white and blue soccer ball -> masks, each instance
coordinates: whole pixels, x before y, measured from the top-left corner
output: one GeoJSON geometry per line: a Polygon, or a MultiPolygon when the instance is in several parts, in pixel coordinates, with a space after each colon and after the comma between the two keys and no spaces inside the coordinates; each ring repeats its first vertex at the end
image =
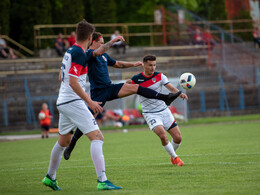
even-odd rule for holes
{"type": "Polygon", "coordinates": [[[180,86],[187,90],[188,90],[194,87],[196,83],[196,79],[194,75],[191,73],[183,73],[180,77],[179,82],[180,86]]]}
{"type": "Polygon", "coordinates": [[[38,116],[39,120],[43,120],[45,117],[45,113],[40,112],[38,116]]]}

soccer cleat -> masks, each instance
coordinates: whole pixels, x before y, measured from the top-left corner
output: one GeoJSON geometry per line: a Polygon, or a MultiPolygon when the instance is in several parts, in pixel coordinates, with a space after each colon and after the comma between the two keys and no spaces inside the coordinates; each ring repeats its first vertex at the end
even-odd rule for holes
{"type": "Polygon", "coordinates": [[[72,148],[69,146],[65,148],[67,149],[64,150],[64,154],[63,155],[65,160],[69,160],[71,153],[73,149],[74,148],[72,148]]]}
{"type": "Polygon", "coordinates": [[[179,95],[183,92],[179,91],[176,93],[169,93],[168,96],[167,100],[165,100],[166,105],[169,106],[178,96],[179,98],[179,95]]]}
{"type": "Polygon", "coordinates": [[[177,155],[177,157],[173,159],[171,156],[171,160],[172,164],[176,164],[176,166],[180,166],[184,165],[184,163],[177,155]]]}
{"type": "Polygon", "coordinates": [[[116,186],[112,184],[109,180],[107,180],[103,182],[100,182],[98,179],[98,183],[97,188],[99,190],[115,190],[122,189],[122,187],[116,186]]]}
{"type": "Polygon", "coordinates": [[[43,178],[42,183],[46,186],[50,187],[52,190],[57,191],[61,190],[61,189],[58,185],[58,183],[55,178],[55,180],[52,180],[50,176],[47,174],[45,178],[43,178]]]}

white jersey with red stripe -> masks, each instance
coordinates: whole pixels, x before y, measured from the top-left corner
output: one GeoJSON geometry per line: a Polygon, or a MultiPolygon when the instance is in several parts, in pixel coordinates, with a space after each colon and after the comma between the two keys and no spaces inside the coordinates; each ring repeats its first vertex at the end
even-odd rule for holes
{"type": "MultiPolygon", "coordinates": [[[[139,74],[132,77],[132,79],[131,79],[133,84],[139,84],[140,86],[149,88],[159,93],[161,93],[162,89],[163,86],[169,83],[168,78],[163,74],[158,72],[154,72],[153,76],[147,77],[142,73],[139,74]]],[[[156,99],[149,99],[142,96],[140,96],[140,102],[142,106],[142,109],[143,113],[153,113],[160,112],[166,109],[168,107],[167,106],[164,101],[156,99]]]]}
{"type": "Polygon", "coordinates": [[[61,71],[62,69],[62,74],[61,76],[62,80],[61,84],[57,101],[57,105],[63,104],[72,101],[81,99],[74,91],[70,86],[69,84],[69,80],[70,76],[72,76],[78,78],[78,81],[80,85],[85,92],[86,88],[86,80],[87,70],[86,59],[86,55],[82,47],[76,44],[75,43],[72,47],[67,50],[63,58],[62,62],[61,71]]]}

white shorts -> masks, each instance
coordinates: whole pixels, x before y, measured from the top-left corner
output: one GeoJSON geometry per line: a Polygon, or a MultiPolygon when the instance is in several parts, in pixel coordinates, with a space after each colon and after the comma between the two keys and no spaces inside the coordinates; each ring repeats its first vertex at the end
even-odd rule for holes
{"type": "Polygon", "coordinates": [[[154,131],[154,128],[160,125],[162,125],[163,126],[165,130],[169,130],[169,129],[174,127],[178,125],[177,124],[170,110],[168,108],[160,112],[152,113],[143,113],[144,118],[149,126],[150,130],[154,131]]]}
{"type": "Polygon", "coordinates": [[[79,100],[75,101],[57,106],[57,108],[59,112],[59,132],[61,135],[65,135],[74,130],[77,128],[79,128],[83,134],[86,134],[99,129],[99,128],[96,121],[94,117],[83,100],[79,100]]]}

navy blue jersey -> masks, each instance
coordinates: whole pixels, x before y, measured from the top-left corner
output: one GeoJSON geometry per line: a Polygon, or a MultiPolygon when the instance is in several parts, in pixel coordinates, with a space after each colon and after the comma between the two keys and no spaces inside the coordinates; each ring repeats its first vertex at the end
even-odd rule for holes
{"type": "Polygon", "coordinates": [[[108,71],[108,66],[113,66],[116,62],[115,60],[110,57],[107,53],[105,53],[97,57],[93,57],[93,49],[89,49],[86,53],[86,61],[88,68],[88,74],[90,85],[91,90],[98,88],[106,88],[106,87],[111,85],[111,82],[108,71]]]}

